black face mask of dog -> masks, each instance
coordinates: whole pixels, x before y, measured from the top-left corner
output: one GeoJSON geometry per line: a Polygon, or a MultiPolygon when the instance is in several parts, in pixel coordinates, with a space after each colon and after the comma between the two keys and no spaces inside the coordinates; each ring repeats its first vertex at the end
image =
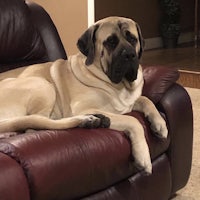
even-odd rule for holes
{"type": "Polygon", "coordinates": [[[113,83],[121,83],[122,79],[126,79],[127,81],[132,82],[137,79],[137,75],[139,64],[139,60],[142,54],[144,44],[143,40],[139,26],[135,22],[131,21],[130,23],[122,22],[119,20],[112,23],[101,23],[101,20],[87,30],[79,39],[77,45],[79,49],[86,57],[86,64],[87,66],[91,65],[95,61],[100,64],[100,66],[104,72],[109,78],[113,83]],[[134,26],[131,29],[130,26],[134,26]]]}

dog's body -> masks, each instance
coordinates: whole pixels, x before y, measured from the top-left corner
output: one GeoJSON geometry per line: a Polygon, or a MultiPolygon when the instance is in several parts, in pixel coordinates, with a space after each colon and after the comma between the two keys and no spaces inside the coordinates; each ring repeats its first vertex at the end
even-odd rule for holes
{"type": "Polygon", "coordinates": [[[151,101],[142,96],[143,81],[142,70],[138,60],[140,58],[142,50],[142,40],[140,30],[136,23],[131,20],[125,18],[111,17],[98,22],[84,33],[77,43],[81,53],[70,57],[68,61],[60,60],[50,63],[39,64],[17,69],[0,75],[1,82],[0,83],[0,132],[9,132],[30,129],[63,129],[77,127],[109,127],[112,129],[126,132],[130,139],[132,146],[132,152],[136,163],[150,173],[152,169],[149,151],[144,135],[144,131],[142,125],[134,118],[123,114],[135,110],[143,112],[151,123],[152,129],[160,135],[160,137],[167,138],[167,132],[166,124],[151,101]]]}

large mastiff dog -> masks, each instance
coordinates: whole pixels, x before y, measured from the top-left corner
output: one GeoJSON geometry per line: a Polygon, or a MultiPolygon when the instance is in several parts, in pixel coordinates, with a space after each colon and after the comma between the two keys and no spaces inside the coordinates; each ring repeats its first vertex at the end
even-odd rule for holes
{"type": "Polygon", "coordinates": [[[152,169],[148,146],[145,139],[143,127],[138,120],[133,117],[122,114],[135,110],[143,112],[150,122],[153,130],[162,138],[166,138],[168,133],[165,122],[160,115],[151,101],[145,97],[141,96],[143,85],[143,79],[142,70],[139,61],[143,48],[143,41],[139,26],[133,21],[127,18],[115,17],[110,17],[99,21],[89,28],[80,38],[77,44],[80,51],[77,55],[70,56],[68,61],[60,59],[54,62],[34,65],[10,71],[0,75],[1,80],[0,85],[0,131],[4,137],[6,132],[12,132],[30,129],[64,129],[76,127],[86,127],[90,128],[109,127],[114,130],[123,131],[127,134],[131,142],[132,148],[132,153],[136,164],[143,168],[147,173],[151,173],[152,169]]]}

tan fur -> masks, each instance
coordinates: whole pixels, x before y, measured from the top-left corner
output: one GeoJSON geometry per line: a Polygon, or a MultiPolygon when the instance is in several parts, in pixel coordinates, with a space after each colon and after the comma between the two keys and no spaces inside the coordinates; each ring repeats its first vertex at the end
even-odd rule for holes
{"type": "MultiPolygon", "coordinates": [[[[144,112],[152,124],[153,129],[162,137],[167,138],[167,130],[165,122],[159,114],[152,102],[146,98],[141,96],[143,84],[143,79],[141,65],[139,68],[137,78],[134,82],[129,82],[124,79],[118,84],[113,84],[105,73],[107,66],[103,65],[104,69],[100,66],[100,62],[104,63],[109,60],[111,55],[107,54],[102,58],[100,55],[103,40],[109,35],[110,31],[114,31],[119,36],[120,40],[124,39],[120,32],[114,28],[119,20],[127,23],[130,31],[138,38],[138,34],[135,23],[130,19],[113,17],[102,20],[95,24],[101,25],[96,32],[95,57],[93,64],[85,67],[86,57],[80,53],[72,56],[66,61],[61,59],[51,63],[39,64],[26,67],[0,74],[0,92],[0,127],[1,137],[8,137],[7,132],[17,131],[31,129],[65,129],[83,125],[89,121],[92,122],[99,119],[91,114],[103,114],[110,118],[110,128],[112,129],[126,132],[131,141],[132,147],[132,153],[137,164],[143,168],[146,172],[151,173],[152,169],[151,161],[147,144],[144,135],[144,131],[137,119],[122,114],[135,110],[144,112]]],[[[136,50],[138,52],[141,44],[137,43],[136,50]]]]}

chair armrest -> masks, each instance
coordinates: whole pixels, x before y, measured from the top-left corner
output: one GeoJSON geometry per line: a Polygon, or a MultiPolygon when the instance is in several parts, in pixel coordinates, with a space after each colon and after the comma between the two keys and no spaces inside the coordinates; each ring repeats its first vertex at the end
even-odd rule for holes
{"type": "Polygon", "coordinates": [[[15,160],[4,154],[0,152],[0,199],[9,200],[14,200],[18,199],[23,200],[29,200],[30,198],[29,193],[29,189],[28,185],[27,180],[22,169],[19,164],[15,160]]]}
{"type": "Polygon", "coordinates": [[[149,66],[147,67],[143,67],[144,84],[143,91],[143,95],[146,96],[156,104],[162,97],[168,89],[171,86],[177,81],[179,77],[179,73],[177,69],[169,68],[170,67],[156,66],[149,66]]]}
{"type": "Polygon", "coordinates": [[[175,83],[179,77],[179,72],[175,69],[159,66],[151,66],[149,67],[144,67],[143,70],[145,84],[143,90],[143,95],[146,96],[154,102],[160,112],[164,113],[167,121],[169,131],[170,143],[168,152],[168,156],[170,161],[172,172],[172,193],[176,192],[176,191],[185,186],[188,180],[190,174],[192,159],[193,133],[193,114],[191,101],[189,96],[186,90],[181,86],[175,83]]]}
{"type": "Polygon", "coordinates": [[[170,87],[162,98],[158,105],[158,109],[165,113],[168,122],[168,126],[170,139],[170,144],[168,152],[168,156],[171,164],[172,172],[171,170],[172,176],[172,193],[173,193],[181,188],[186,185],[190,174],[192,159],[193,134],[193,114],[191,101],[189,96],[187,92],[184,88],[177,84],[173,85],[175,86],[170,87]]]}
{"type": "Polygon", "coordinates": [[[10,157],[18,162],[26,175],[28,181],[32,199],[80,199],[80,197],[99,191],[120,181],[131,176],[136,170],[129,161],[130,151],[130,146],[129,142],[123,133],[118,132],[108,129],[92,129],[72,128],[74,129],[60,130],[43,130],[32,133],[28,133],[1,140],[0,145],[0,152],[10,157]]]}

